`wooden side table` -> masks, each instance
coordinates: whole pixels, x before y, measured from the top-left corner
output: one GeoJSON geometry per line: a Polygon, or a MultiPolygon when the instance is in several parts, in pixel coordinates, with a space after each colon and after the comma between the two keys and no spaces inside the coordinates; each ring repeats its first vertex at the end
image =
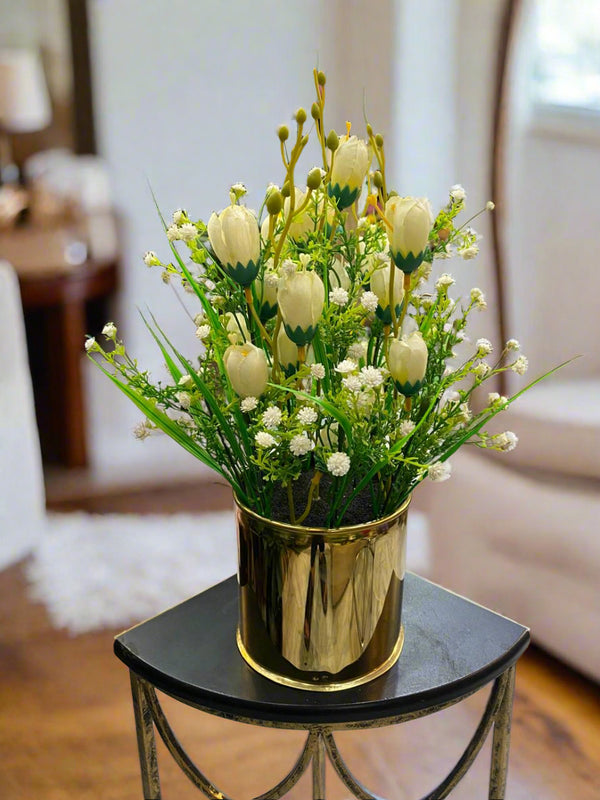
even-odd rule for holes
{"type": "Polygon", "coordinates": [[[403,611],[405,647],[396,665],[384,675],[357,688],[334,692],[308,692],[277,685],[252,670],[241,657],[234,642],[238,616],[237,581],[234,577],[116,637],[115,653],[130,669],[144,800],[160,800],[161,792],[154,732],[155,727],[178,765],[201,793],[214,800],[229,800],[187,756],[170,726],[156,696],[156,688],[185,704],[222,717],[260,726],[302,729],[307,732],[306,743],[294,767],[277,784],[254,800],[282,798],[312,766],[312,800],[325,799],[325,764],[327,757],[352,796],[364,800],[382,800],[363,786],[346,765],[333,737],[336,730],[388,726],[424,716],[459,702],[487,684],[493,683],[485,712],[465,751],[447,776],[424,800],[439,800],[448,796],[470,767],[493,726],[493,741],[488,798],[492,800],[505,800],[505,795],[516,662],[529,644],[529,629],[410,573],[406,577],[403,611]]]}
{"type": "Polygon", "coordinates": [[[86,313],[89,303],[110,296],[118,286],[118,261],[115,247],[107,248],[108,252],[102,255],[85,256],[85,245],[81,244],[83,255],[82,263],[70,264],[64,259],[63,248],[70,235],[77,241],[77,232],[71,235],[68,229],[45,230],[25,227],[2,233],[0,240],[0,256],[11,262],[18,275],[27,330],[30,360],[42,450],[45,460],[56,461],[68,467],[85,467],[87,463],[85,408],[82,383],[81,362],[84,352],[84,337],[87,332],[86,313]]]}

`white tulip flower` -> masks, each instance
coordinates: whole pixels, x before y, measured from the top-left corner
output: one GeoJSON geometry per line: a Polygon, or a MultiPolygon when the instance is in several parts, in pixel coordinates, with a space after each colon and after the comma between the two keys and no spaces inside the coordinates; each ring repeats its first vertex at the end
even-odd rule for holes
{"type": "MultiPolygon", "coordinates": [[[[370,287],[372,292],[377,296],[378,302],[376,310],[376,314],[386,325],[390,325],[392,321],[390,302],[390,289],[391,265],[389,264],[375,270],[372,274],[370,280],[370,287]]],[[[394,283],[393,292],[396,318],[400,315],[401,307],[404,295],[403,284],[403,275],[400,269],[394,266],[394,283]]]]}
{"type": "Polygon", "coordinates": [[[251,340],[251,338],[244,315],[239,312],[226,312],[224,319],[228,338],[231,344],[239,344],[251,340]]]}
{"type": "Polygon", "coordinates": [[[250,396],[258,398],[266,390],[269,374],[267,359],[263,350],[248,342],[242,345],[232,345],[225,351],[223,359],[226,371],[234,391],[242,398],[250,396]]]}
{"type": "Polygon", "coordinates": [[[397,266],[405,273],[412,273],[422,262],[434,220],[430,204],[426,198],[399,197],[395,196],[388,199],[385,208],[385,215],[392,228],[388,233],[391,254],[397,266]]]}
{"type": "Polygon", "coordinates": [[[309,343],[313,337],[322,314],[325,297],[324,284],[316,272],[305,270],[285,275],[281,281],[278,294],[278,300],[286,332],[289,338],[300,347],[309,343]]]}
{"type": "Polygon", "coordinates": [[[427,345],[419,331],[415,331],[410,334],[399,339],[393,339],[390,344],[387,361],[390,373],[399,391],[404,395],[409,397],[415,394],[422,387],[427,367],[428,355],[427,345]]]}
{"type": "Polygon", "coordinates": [[[255,214],[244,206],[236,205],[230,205],[218,214],[213,213],[209,219],[207,226],[207,230],[211,246],[220,262],[231,278],[244,287],[250,286],[258,272],[260,255],[260,234],[257,220],[255,214]]]}
{"type": "Polygon", "coordinates": [[[334,154],[330,178],[329,193],[335,198],[340,209],[348,208],[356,201],[363,185],[371,162],[371,154],[367,143],[355,136],[344,135],[339,138],[339,144],[334,154]]]}

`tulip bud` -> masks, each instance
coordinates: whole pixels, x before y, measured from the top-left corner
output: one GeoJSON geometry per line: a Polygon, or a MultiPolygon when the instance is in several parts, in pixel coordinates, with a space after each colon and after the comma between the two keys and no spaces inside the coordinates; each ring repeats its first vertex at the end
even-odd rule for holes
{"type": "Polygon", "coordinates": [[[316,120],[320,119],[321,113],[321,111],[319,105],[315,102],[314,102],[311,107],[311,115],[314,120],[316,120]]]}
{"type": "Polygon", "coordinates": [[[266,389],[268,380],[268,366],[265,351],[248,342],[242,345],[231,345],[225,352],[223,357],[225,368],[233,389],[241,397],[253,396],[258,398],[266,389]]]}
{"type": "Polygon", "coordinates": [[[395,263],[405,273],[411,273],[422,263],[434,220],[429,201],[425,198],[397,197],[389,197],[385,207],[385,216],[393,228],[388,233],[391,253],[395,263]]]}
{"type": "Polygon", "coordinates": [[[339,142],[339,138],[336,132],[332,129],[329,133],[326,140],[326,144],[329,150],[334,151],[338,148],[339,142]]]}
{"type": "Polygon", "coordinates": [[[371,125],[369,124],[371,123],[367,123],[366,128],[367,135],[369,136],[369,137],[373,135],[373,130],[371,125]]]}
{"type": "Polygon", "coordinates": [[[280,190],[276,187],[272,187],[268,192],[266,198],[266,202],[265,202],[267,210],[270,215],[275,215],[279,214],[283,207],[283,197],[280,190]]]}
{"type": "MultiPolygon", "coordinates": [[[[377,317],[386,325],[390,325],[392,321],[392,317],[390,305],[390,288],[391,266],[389,264],[375,270],[372,274],[370,280],[370,289],[377,297],[379,302],[376,311],[377,317]]],[[[394,266],[394,285],[393,289],[396,319],[400,316],[401,308],[404,296],[403,285],[403,276],[400,270],[394,266]]]]}
{"type": "Polygon", "coordinates": [[[320,70],[317,74],[317,81],[319,86],[324,86],[326,83],[326,78],[325,74],[321,71],[320,70]]]}
{"type": "Polygon", "coordinates": [[[228,338],[231,344],[238,344],[252,340],[251,339],[244,315],[240,313],[226,312],[224,319],[228,338]]]}
{"type": "Polygon", "coordinates": [[[304,108],[300,108],[296,111],[295,115],[295,119],[298,124],[304,124],[307,118],[307,116],[306,112],[304,108]]]}
{"type": "Polygon", "coordinates": [[[289,274],[283,277],[280,284],[278,295],[278,300],[286,332],[289,338],[300,347],[309,343],[314,336],[323,308],[325,295],[323,282],[315,271],[301,271],[289,274]]]}
{"type": "Polygon", "coordinates": [[[367,143],[354,136],[346,136],[340,138],[333,162],[328,190],[330,195],[335,198],[340,209],[347,208],[353,204],[359,195],[367,173],[371,159],[367,143]]]}
{"type": "Polygon", "coordinates": [[[250,285],[256,276],[259,268],[260,250],[260,236],[257,219],[253,213],[244,206],[234,205],[226,208],[218,214],[213,213],[208,221],[207,230],[211,246],[221,264],[229,276],[236,282],[245,287],[250,285]]]}
{"type": "Polygon", "coordinates": [[[281,189],[281,193],[284,198],[286,198],[290,196],[290,185],[288,181],[285,181],[281,189]]]}
{"type": "Polygon", "coordinates": [[[382,135],[378,133],[375,137],[375,142],[378,148],[382,148],[384,144],[384,139],[382,135]]]}
{"type": "Polygon", "coordinates": [[[336,255],[328,273],[329,286],[331,290],[339,287],[349,292],[351,285],[351,281],[345,266],[345,261],[340,255],[336,255]]]}
{"type": "Polygon", "coordinates": [[[383,188],[383,178],[382,173],[378,170],[374,172],[373,177],[373,183],[375,187],[379,189],[383,188]]]}
{"type": "Polygon", "coordinates": [[[277,135],[281,142],[285,142],[288,139],[289,135],[289,129],[286,125],[282,125],[278,128],[277,135]]]}
{"type": "Polygon", "coordinates": [[[258,303],[258,311],[260,319],[263,323],[275,316],[277,309],[277,298],[279,278],[275,272],[271,271],[265,271],[261,279],[258,276],[254,283],[255,291],[258,303]]]}
{"type": "Polygon", "coordinates": [[[277,354],[279,364],[284,373],[288,378],[298,370],[299,363],[298,356],[298,347],[287,335],[284,328],[282,326],[277,338],[277,354]]]}
{"type": "Polygon", "coordinates": [[[307,187],[313,191],[319,188],[321,184],[322,180],[322,173],[320,168],[316,167],[308,172],[307,181],[307,187]]]}
{"type": "Polygon", "coordinates": [[[390,343],[387,359],[388,366],[391,375],[399,392],[408,397],[413,395],[420,390],[423,384],[427,366],[428,352],[426,344],[420,332],[415,331],[407,336],[403,336],[400,340],[394,338],[390,343]]]}

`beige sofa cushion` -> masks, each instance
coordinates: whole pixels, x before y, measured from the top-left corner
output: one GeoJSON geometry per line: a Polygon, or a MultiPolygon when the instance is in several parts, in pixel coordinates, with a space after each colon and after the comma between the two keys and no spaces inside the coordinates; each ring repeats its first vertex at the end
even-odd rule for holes
{"type": "Polygon", "coordinates": [[[519,445],[509,456],[511,465],[537,469],[564,475],[600,479],[600,378],[592,378],[569,381],[559,381],[552,377],[524,394],[505,412],[499,416],[502,426],[513,430],[519,438],[519,445]]]}

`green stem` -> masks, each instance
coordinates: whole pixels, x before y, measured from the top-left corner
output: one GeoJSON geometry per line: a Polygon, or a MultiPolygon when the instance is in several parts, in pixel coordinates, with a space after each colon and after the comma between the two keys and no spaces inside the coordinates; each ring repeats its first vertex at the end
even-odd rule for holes
{"type": "Polygon", "coordinates": [[[311,481],[308,496],[306,507],[300,517],[296,520],[296,524],[300,525],[306,518],[310,512],[312,505],[313,497],[315,492],[318,488],[322,475],[322,473],[317,470],[311,481]]]}

